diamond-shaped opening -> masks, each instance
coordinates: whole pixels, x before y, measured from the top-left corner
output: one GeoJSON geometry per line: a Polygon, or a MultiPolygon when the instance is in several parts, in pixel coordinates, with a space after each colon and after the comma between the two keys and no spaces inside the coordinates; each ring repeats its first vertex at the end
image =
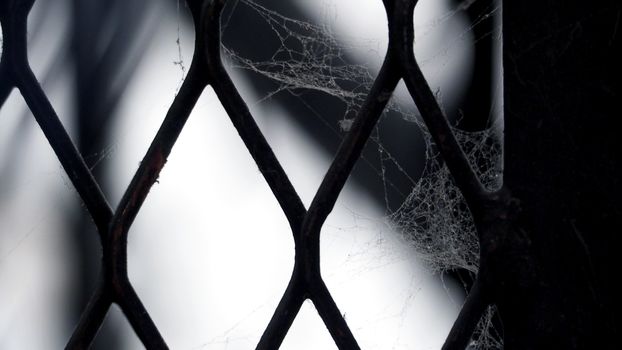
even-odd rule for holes
{"type": "Polygon", "coordinates": [[[112,349],[143,349],[144,346],[132,328],[131,325],[119,307],[114,303],[109,310],[104,321],[93,342],[91,349],[97,350],[112,349]]]}
{"type": "Polygon", "coordinates": [[[313,304],[310,300],[306,300],[303,304],[297,316],[287,334],[280,348],[281,350],[330,349],[338,349],[330,334],[316,310],[313,304]]]}
{"type": "Polygon", "coordinates": [[[294,263],[294,251],[292,234],[286,219],[277,202],[212,91],[208,88],[199,101],[178,141],[158,183],[154,186],[130,231],[129,240],[129,266],[130,278],[142,300],[172,348],[190,348],[205,344],[219,343],[221,339],[250,339],[242,341],[249,346],[258,340],[288,282],[294,263]]]}
{"type": "Polygon", "coordinates": [[[369,196],[350,185],[345,188],[322,231],[321,247],[322,257],[322,274],[330,292],[361,347],[369,349],[390,347],[416,349],[440,348],[458,312],[463,297],[449,279],[444,285],[436,277],[430,274],[417,258],[411,247],[407,245],[397,232],[392,231],[386,224],[384,210],[369,196]]]}

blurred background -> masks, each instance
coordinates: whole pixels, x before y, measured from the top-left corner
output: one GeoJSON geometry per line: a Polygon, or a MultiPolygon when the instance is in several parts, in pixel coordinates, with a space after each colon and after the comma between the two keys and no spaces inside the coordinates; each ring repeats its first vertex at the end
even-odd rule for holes
{"type": "MultiPolygon", "coordinates": [[[[199,100],[164,169],[129,233],[129,278],[171,349],[247,349],[255,347],[286,286],[293,266],[294,244],[286,219],[210,87],[199,100]]],[[[29,18],[29,55],[34,72],[114,208],[118,202],[154,136],[191,63],[194,35],[190,14],[183,1],[169,0],[37,0],[29,18]]],[[[387,44],[386,16],[380,0],[298,0],[285,2],[273,0],[230,1],[223,17],[224,54],[233,79],[304,202],[308,207],[361,100],[382,63],[387,44]],[[283,62],[283,56],[309,63],[318,73],[344,66],[342,87],[353,94],[341,93],[299,74],[276,74],[274,62],[283,62]]],[[[435,275],[391,223],[388,216],[400,207],[418,180],[426,163],[426,147],[416,120],[417,110],[400,84],[392,109],[385,114],[322,231],[322,271],[331,293],[363,349],[439,349],[460,308],[470,275],[457,270],[435,275]]],[[[93,222],[16,89],[0,111],[0,349],[56,349],[64,347],[95,285],[101,252],[93,222]]],[[[452,122],[464,130],[483,130],[501,115],[499,4],[489,0],[421,0],[415,13],[416,33],[415,53],[430,84],[452,122]]],[[[311,302],[305,302],[281,349],[336,349],[311,302]]],[[[113,306],[97,339],[94,349],[139,349],[143,348],[119,309],[113,306]]]]}

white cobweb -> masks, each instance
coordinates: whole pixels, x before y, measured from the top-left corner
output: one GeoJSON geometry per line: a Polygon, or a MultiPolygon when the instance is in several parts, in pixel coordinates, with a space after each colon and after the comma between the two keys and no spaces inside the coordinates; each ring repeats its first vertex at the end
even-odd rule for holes
{"type": "MultiPolygon", "coordinates": [[[[464,199],[432,141],[431,136],[423,124],[421,124],[426,146],[426,164],[422,175],[400,208],[389,215],[389,223],[404,234],[405,239],[417,249],[420,258],[435,272],[440,273],[459,268],[476,274],[479,264],[479,249],[477,235],[472,218],[464,199]]],[[[498,189],[501,184],[501,159],[502,151],[498,128],[494,126],[488,129],[477,132],[467,132],[454,128],[454,134],[482,183],[490,190],[498,189]]]]}
{"type": "Polygon", "coordinates": [[[322,26],[286,17],[251,0],[238,0],[238,2],[252,9],[269,24],[276,38],[280,41],[281,45],[268,60],[257,61],[242,57],[231,49],[223,46],[223,50],[229,61],[230,68],[248,70],[266,77],[280,85],[264,97],[266,98],[284,91],[292,93],[304,90],[312,90],[322,92],[341,100],[346,108],[343,120],[339,125],[343,128],[348,128],[350,124],[345,117],[352,117],[363,103],[372,84],[374,79],[368,67],[360,64],[354,64],[346,60],[346,53],[351,51],[358,43],[346,43],[339,41],[328,26],[322,26]]]}
{"type": "MultiPolygon", "coordinates": [[[[265,95],[264,100],[283,92],[297,95],[307,91],[315,91],[332,96],[343,103],[344,112],[337,126],[344,131],[349,130],[354,116],[362,105],[374,81],[374,75],[367,65],[350,62],[347,56],[355,47],[368,44],[363,40],[340,40],[329,25],[320,25],[288,17],[265,7],[252,0],[237,0],[234,6],[248,6],[268,24],[280,44],[269,59],[255,60],[243,57],[232,49],[222,46],[229,69],[241,69],[250,71],[270,79],[277,87],[265,95]]],[[[421,129],[425,145],[425,165],[421,178],[413,180],[413,188],[398,209],[387,214],[386,220],[389,226],[402,234],[403,240],[417,251],[419,259],[423,261],[434,274],[460,269],[464,269],[475,275],[479,266],[479,249],[477,236],[470,212],[417,112],[401,104],[397,98],[392,98],[385,112],[393,112],[406,120],[416,123],[421,129]]],[[[456,138],[484,186],[491,190],[500,188],[502,180],[502,127],[499,122],[492,122],[489,128],[476,132],[467,132],[453,127],[456,138]]],[[[468,349],[499,349],[503,347],[500,336],[492,325],[494,307],[490,307],[480,322],[468,349]]],[[[435,26],[441,25],[473,2],[465,3],[431,22],[435,26]]],[[[390,162],[401,170],[399,163],[379,143],[380,162],[390,162]]],[[[499,8],[492,8],[488,16],[494,14],[499,8]]],[[[223,18],[223,30],[226,30],[227,20],[223,18]]],[[[439,55],[443,55],[446,50],[440,50],[439,55]]]]}

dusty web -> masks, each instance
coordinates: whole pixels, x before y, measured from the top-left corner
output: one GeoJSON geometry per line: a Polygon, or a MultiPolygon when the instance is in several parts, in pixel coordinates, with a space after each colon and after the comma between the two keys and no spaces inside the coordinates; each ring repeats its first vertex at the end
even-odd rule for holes
{"type": "MultiPolygon", "coordinates": [[[[479,245],[473,219],[464,199],[436,149],[424,125],[421,126],[426,144],[426,165],[422,175],[407,198],[399,209],[389,215],[389,225],[403,234],[403,238],[416,249],[422,259],[433,272],[440,273],[451,270],[464,269],[475,275],[479,267],[479,245]]],[[[499,125],[494,125],[489,129],[477,132],[467,132],[454,128],[454,133],[482,183],[489,190],[498,189],[502,184],[502,144],[500,139],[501,131],[499,125]]],[[[467,349],[503,349],[502,336],[494,324],[496,308],[491,305],[481,318],[467,349]]]]}
{"type": "MultiPolygon", "coordinates": [[[[424,125],[421,125],[426,145],[426,164],[422,175],[401,207],[389,216],[390,224],[396,229],[403,233],[405,238],[416,248],[420,256],[434,272],[439,273],[459,268],[476,273],[479,265],[479,248],[473,220],[464,199],[459,191],[424,125]]],[[[489,190],[500,188],[502,177],[501,158],[502,152],[498,126],[494,126],[489,129],[477,132],[467,132],[454,128],[454,133],[481,181],[489,190]]]]}
{"type": "MultiPolygon", "coordinates": [[[[354,117],[362,105],[374,80],[374,75],[367,65],[351,62],[348,58],[354,46],[361,45],[362,40],[345,42],[337,37],[329,25],[320,25],[287,17],[252,0],[238,0],[235,6],[246,6],[262,18],[270,27],[279,44],[271,57],[265,60],[256,60],[244,57],[230,48],[222,46],[230,68],[250,71],[265,77],[276,83],[277,87],[265,95],[262,99],[268,99],[277,94],[284,92],[296,95],[310,90],[331,96],[342,103],[345,111],[336,126],[344,131],[349,130],[354,117]]],[[[378,137],[372,137],[372,142],[377,142],[380,162],[379,176],[383,178],[386,189],[385,163],[391,163],[412,180],[412,189],[398,209],[387,214],[386,221],[390,227],[401,234],[403,239],[418,252],[419,257],[434,274],[463,268],[475,275],[479,266],[479,247],[473,220],[464,199],[456,186],[417,111],[407,107],[394,97],[388,105],[385,116],[390,112],[418,125],[421,129],[425,145],[425,163],[422,175],[414,179],[402,169],[399,163],[383,146],[378,137]]],[[[493,121],[487,129],[476,132],[467,132],[456,128],[452,130],[483,185],[492,190],[499,188],[502,182],[502,125],[493,121]]],[[[482,319],[468,349],[502,349],[501,338],[492,325],[495,308],[490,308],[482,319]]],[[[442,16],[432,21],[430,27],[417,29],[425,31],[444,24],[452,17],[467,9],[474,1],[463,2],[442,16]]],[[[460,36],[464,35],[481,21],[496,13],[499,8],[493,7],[460,36]]],[[[437,55],[442,55],[448,51],[445,45],[437,55]]],[[[427,62],[434,60],[436,56],[432,56],[427,62]]]]}

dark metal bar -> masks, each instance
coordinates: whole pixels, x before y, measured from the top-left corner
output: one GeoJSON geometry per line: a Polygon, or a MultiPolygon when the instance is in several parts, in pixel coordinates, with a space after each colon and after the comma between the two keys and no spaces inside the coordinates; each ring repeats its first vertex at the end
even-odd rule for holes
{"type": "MultiPolygon", "coordinates": [[[[489,212],[491,206],[497,206],[496,194],[504,190],[503,188],[496,193],[489,192],[482,185],[457,141],[446,118],[440,108],[427,82],[416,61],[413,50],[414,36],[414,27],[413,22],[414,10],[417,0],[395,0],[395,6],[390,24],[390,35],[395,44],[389,47],[399,59],[405,83],[417,107],[457,186],[462,193],[470,209],[474,216],[481,243],[482,235],[482,222],[483,214],[489,212]]],[[[482,267],[480,267],[478,279],[472,288],[458,318],[454,324],[451,331],[443,347],[444,350],[465,349],[482,314],[489,303],[485,297],[487,286],[482,285],[482,267]]]]}
{"type": "Polygon", "coordinates": [[[328,215],[332,210],[339,195],[345,183],[360,155],[364,146],[390,98],[399,80],[398,72],[394,67],[395,63],[390,56],[386,56],[385,60],[368,96],[358,114],[349,132],[344,139],[311,204],[303,226],[302,234],[310,251],[307,253],[317,256],[317,269],[319,269],[319,236],[321,227],[328,215]]]}
{"type": "Polygon", "coordinates": [[[65,347],[66,350],[81,349],[88,349],[98,332],[112,303],[112,297],[102,278],[102,280],[89,301],[86,308],[83,312],[77,325],[68,342],[65,347]]]}
{"type": "Polygon", "coordinates": [[[326,326],[339,349],[357,350],[360,349],[354,336],[350,330],[343,316],[329,292],[327,287],[322,279],[318,279],[310,284],[311,298],[319,314],[326,326]]]}
{"type": "Polygon", "coordinates": [[[112,211],[101,190],[75,146],[66,132],[48,100],[29,67],[22,67],[15,72],[17,85],[24,98],[65,170],[68,176],[84,202],[96,225],[102,239],[108,222],[112,215],[112,211]]]}
{"type": "MultiPolygon", "coordinates": [[[[2,64],[2,75],[11,76],[11,83],[18,87],[26,102],[83,201],[96,224],[102,243],[105,231],[112,215],[112,211],[98,185],[75,146],[68,135],[33,73],[28,63],[27,53],[26,34],[27,17],[33,1],[6,1],[1,4],[1,16],[4,38],[2,64]]],[[[71,349],[79,349],[88,348],[98,331],[112,302],[105,285],[104,281],[93,294],[66,348],[71,349]]],[[[9,83],[4,78],[2,83],[9,83]]],[[[7,99],[3,92],[2,99],[7,99]]]]}
{"type": "Polygon", "coordinates": [[[115,301],[121,308],[124,314],[130,323],[135,332],[145,347],[150,350],[167,350],[168,348],[158,329],[135,292],[128,279],[124,278],[122,282],[114,286],[115,290],[115,301]]]}
{"type": "Polygon", "coordinates": [[[220,22],[220,15],[225,2],[218,0],[211,2],[204,15],[202,32],[205,33],[207,66],[211,79],[211,84],[213,88],[235,127],[258,166],[285,214],[294,232],[299,232],[306,210],[294,188],[267,141],[264,137],[247,107],[224,68],[221,61],[220,22]]]}
{"type": "Polygon", "coordinates": [[[104,250],[104,260],[109,273],[109,281],[115,290],[115,301],[122,309],[136,333],[144,344],[150,349],[164,349],[168,348],[157,328],[139,299],[132,287],[127,276],[127,237],[129,229],[146,198],[150,189],[156,181],[193,108],[208,82],[207,77],[202,66],[201,53],[197,49],[200,44],[197,45],[189,71],[162,124],[125,193],[111,222],[109,233],[109,250],[104,250]]]}
{"type": "Polygon", "coordinates": [[[296,267],[286,290],[276,309],[255,350],[270,350],[279,348],[299,311],[304,301],[307,297],[307,293],[296,267]]]}
{"type": "Polygon", "coordinates": [[[463,194],[472,211],[481,210],[486,196],[487,192],[477,177],[457,141],[446,118],[440,108],[431,90],[416,61],[413,50],[414,34],[413,17],[416,0],[396,0],[393,19],[390,23],[390,32],[391,38],[396,44],[390,47],[395,53],[403,70],[404,81],[420,112],[432,136],[458,187],[463,194]]]}
{"type": "Polygon", "coordinates": [[[473,285],[461,310],[456,321],[454,323],[450,332],[441,350],[462,350],[466,348],[477,325],[486,308],[489,304],[484,294],[485,290],[482,285],[481,279],[477,279],[473,285]]]}

